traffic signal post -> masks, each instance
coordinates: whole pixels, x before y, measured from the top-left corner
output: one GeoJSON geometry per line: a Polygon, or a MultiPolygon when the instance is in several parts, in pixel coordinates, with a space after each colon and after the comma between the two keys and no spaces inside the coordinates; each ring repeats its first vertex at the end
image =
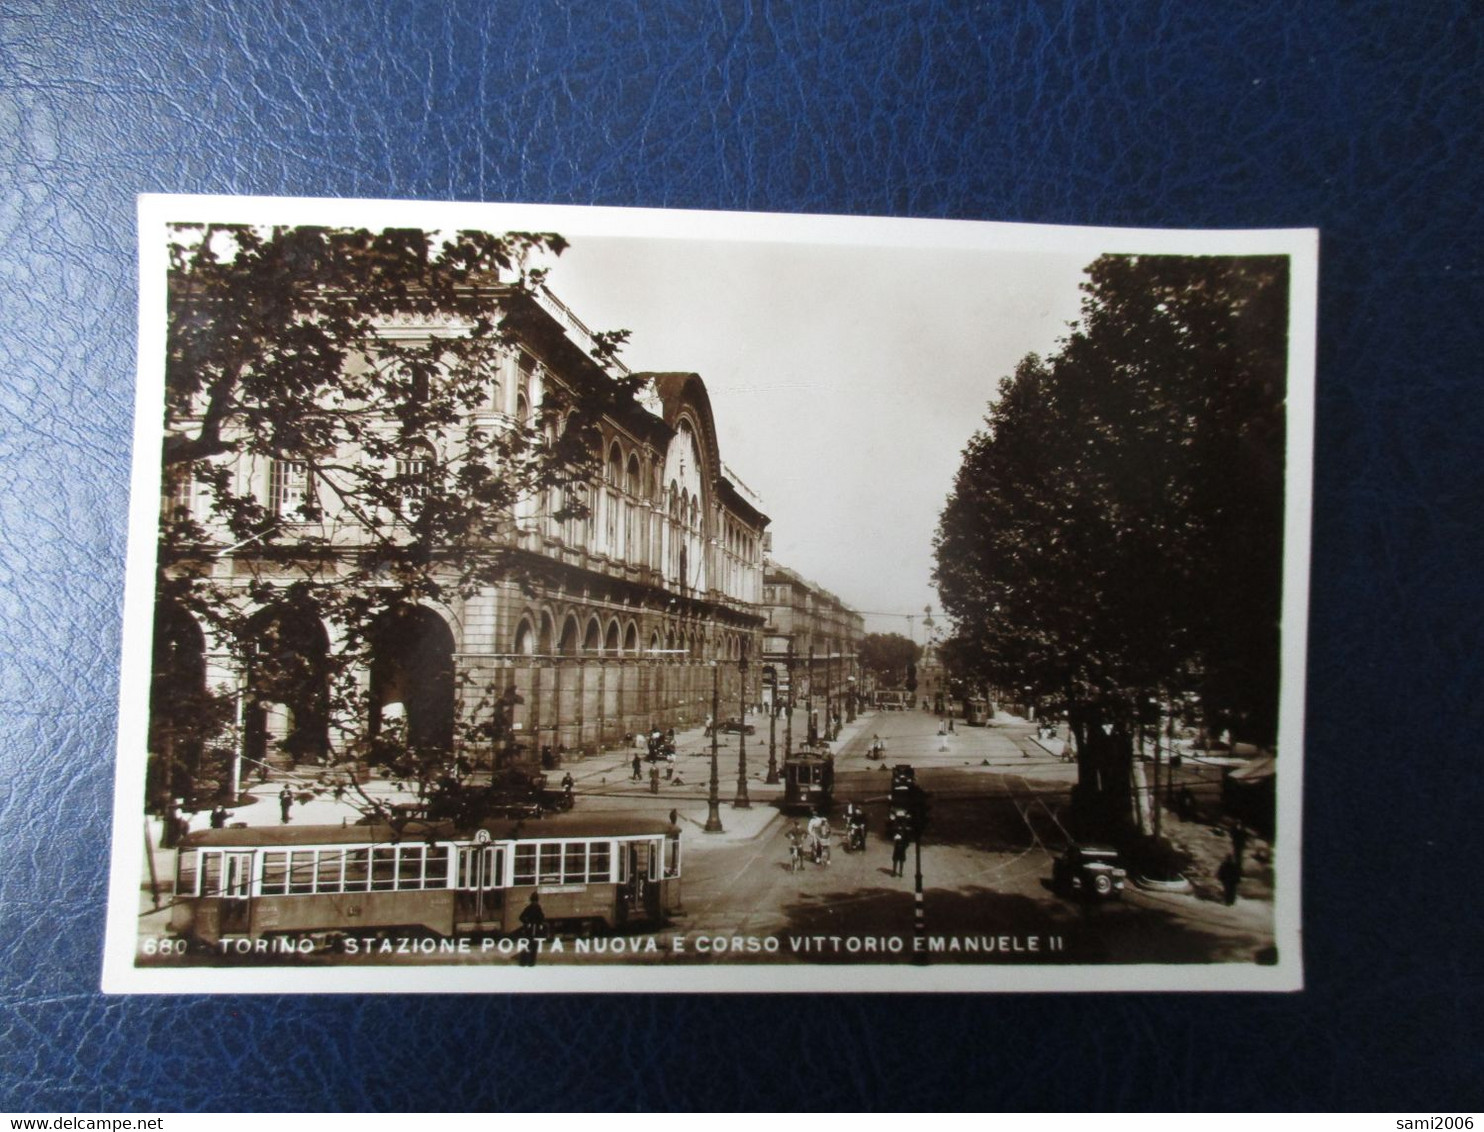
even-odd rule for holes
{"type": "Polygon", "coordinates": [[[914,963],[927,963],[924,889],[921,852],[922,837],[929,819],[930,797],[915,781],[915,769],[906,763],[893,767],[889,804],[892,820],[903,822],[914,843],[915,871],[914,912],[914,963]]]}

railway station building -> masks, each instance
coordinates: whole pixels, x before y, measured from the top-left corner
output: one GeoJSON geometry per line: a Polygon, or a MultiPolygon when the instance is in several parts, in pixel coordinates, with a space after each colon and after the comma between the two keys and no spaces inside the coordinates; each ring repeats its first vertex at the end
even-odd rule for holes
{"type": "MultiPolygon", "coordinates": [[[[413,745],[472,756],[475,766],[534,756],[544,749],[574,755],[620,744],[632,733],[705,721],[716,685],[733,705],[757,684],[764,622],[763,541],[769,518],[723,464],[707,388],[695,372],[645,373],[638,393],[603,412],[592,480],[571,490],[585,493],[586,519],[559,518],[551,493],[522,500],[508,526],[509,574],[466,594],[451,583],[437,596],[386,611],[370,633],[369,661],[356,674],[363,715],[354,727],[330,710],[325,659],[343,645],[341,628],[289,599],[292,578],[251,540],[235,541],[215,520],[202,493],[167,479],[161,504],[202,524],[210,541],[211,581],[236,593],[247,634],[257,634],[257,655],[279,654],[272,667],[241,660],[254,652],[212,638],[198,619],[162,600],[157,604],[154,646],[155,690],[229,691],[236,701],[230,739],[246,766],[339,762],[362,736],[396,725],[413,745]],[[479,751],[469,724],[496,702],[505,714],[504,741],[479,751]]],[[[506,297],[504,357],[488,372],[488,400],[446,431],[527,421],[550,389],[575,398],[603,373],[590,331],[548,289],[540,285],[506,297]]],[[[267,512],[347,559],[361,552],[350,524],[330,500],[309,520],[301,504],[316,488],[305,464],[237,454],[224,458],[236,492],[254,495],[267,512]]],[[[447,331],[408,320],[379,330],[405,339],[447,331]]]]}

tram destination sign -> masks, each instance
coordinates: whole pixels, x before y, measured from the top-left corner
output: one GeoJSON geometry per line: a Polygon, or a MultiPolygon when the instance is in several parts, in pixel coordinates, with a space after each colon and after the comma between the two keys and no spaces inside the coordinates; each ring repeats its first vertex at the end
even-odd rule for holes
{"type": "Polygon", "coordinates": [[[146,196],[140,200],[140,347],[105,990],[120,993],[423,991],[1289,991],[1300,989],[1300,804],[1318,235],[1310,230],[1207,232],[517,205],[146,196]]]}

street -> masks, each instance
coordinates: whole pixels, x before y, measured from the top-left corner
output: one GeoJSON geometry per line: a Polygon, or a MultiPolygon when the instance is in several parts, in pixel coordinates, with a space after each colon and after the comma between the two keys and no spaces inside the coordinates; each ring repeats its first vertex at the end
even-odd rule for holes
{"type": "MultiPolygon", "coordinates": [[[[844,729],[837,744],[833,850],[831,862],[791,870],[786,829],[809,815],[782,810],[782,787],[764,783],[769,744],[765,717],[751,716],[757,732],[747,739],[748,808],[735,807],[739,736],[727,733],[717,740],[721,833],[706,833],[710,741],[697,729],[678,736],[677,774],[652,793],[648,764],[635,782],[630,751],[609,752],[571,765],[578,811],[665,818],[674,810],[684,846],[681,911],[667,923],[611,939],[566,937],[544,961],[575,963],[1039,963],[1090,964],[1254,962],[1272,952],[1272,894],[1258,886],[1229,906],[1194,892],[1149,891],[1130,882],[1121,898],[1103,902],[1071,899],[1051,889],[1052,858],[1070,841],[1065,819],[1077,767],[1036,741],[1034,726],[1010,716],[942,736],[937,715],[911,711],[867,713],[844,729]],[[925,938],[914,944],[915,852],[909,852],[905,877],[893,877],[885,811],[892,765],[909,764],[931,799],[931,816],[920,851],[925,913],[925,938]],[[867,813],[868,837],[864,852],[845,851],[841,812],[853,800],[867,813]],[[866,756],[876,738],[886,742],[885,758],[875,762],[866,756]]],[[[293,823],[337,825],[353,813],[348,803],[324,794],[296,807],[293,823]]],[[[280,823],[273,791],[233,816],[254,825],[280,823]]],[[[142,930],[163,934],[166,913],[152,910],[146,893],[142,930]]],[[[460,962],[458,956],[407,955],[407,963],[460,962]]],[[[371,962],[339,955],[309,961],[371,962]]],[[[396,798],[394,784],[374,787],[396,798]]],[[[781,764],[782,727],[775,736],[781,764]]]]}

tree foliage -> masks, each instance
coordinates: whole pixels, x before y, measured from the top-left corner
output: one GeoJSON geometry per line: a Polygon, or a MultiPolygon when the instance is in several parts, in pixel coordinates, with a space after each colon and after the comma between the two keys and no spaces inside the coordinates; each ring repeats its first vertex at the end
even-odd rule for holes
{"type": "MultiPolygon", "coordinates": [[[[365,691],[354,672],[364,671],[378,626],[398,608],[476,591],[513,571],[512,518],[523,501],[539,500],[558,519],[586,517],[580,488],[597,469],[598,421],[631,401],[635,383],[609,372],[626,332],[599,334],[573,396],[547,382],[544,400],[517,419],[494,411],[491,382],[516,341],[511,312],[532,310],[544,272],[525,268],[532,255],[561,252],[566,242],[557,234],[184,225],[175,229],[169,251],[162,515],[158,545],[158,607],[188,614],[255,676],[251,693],[265,699],[308,679],[329,687],[327,703],[310,709],[367,740],[365,691]],[[303,625],[330,625],[334,646],[307,639],[303,625]],[[263,484],[271,466],[282,479],[281,499],[264,498],[263,484]],[[189,492],[195,507],[176,505],[189,492]]],[[[171,695],[167,673],[177,663],[156,647],[156,678],[152,749],[180,735],[201,747],[199,689],[171,695]]]]}
{"type": "Polygon", "coordinates": [[[890,687],[900,686],[904,682],[908,665],[916,663],[921,654],[921,647],[907,637],[893,633],[872,633],[862,636],[859,646],[860,663],[863,669],[876,675],[882,683],[890,687]]]}
{"type": "Polygon", "coordinates": [[[1141,697],[1196,692],[1211,723],[1269,743],[1276,731],[1283,508],[1288,282],[1284,259],[1104,256],[1088,267],[1080,321],[1050,359],[1029,354],[1001,384],[983,429],[968,444],[937,534],[935,578],[941,598],[957,626],[956,655],[994,682],[1080,706],[1086,725],[1127,735],[1141,697]]]}

